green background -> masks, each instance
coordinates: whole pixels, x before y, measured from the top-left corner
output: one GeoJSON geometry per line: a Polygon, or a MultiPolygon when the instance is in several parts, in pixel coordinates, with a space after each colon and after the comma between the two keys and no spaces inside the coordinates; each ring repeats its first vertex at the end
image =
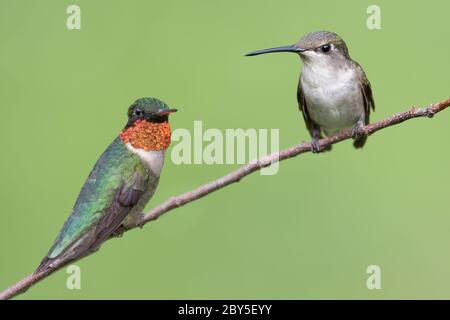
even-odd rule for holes
{"type": "MultiPolygon", "coordinates": [[[[325,29],[335,31],[346,40],[353,58],[362,64],[373,86],[377,109],[371,120],[379,120],[414,105],[423,106],[449,97],[449,1],[206,1],[1,1],[0,6],[0,146],[0,290],[32,272],[49,248],[69,212],[84,181],[97,158],[123,127],[127,107],[138,97],[155,96],[180,109],[172,118],[171,127],[193,129],[193,120],[202,120],[204,128],[279,128],[281,149],[310,138],[297,108],[295,94],[300,64],[295,54],[281,54],[247,58],[242,55],[251,50],[293,43],[307,32],[325,29]],[[81,30],[66,29],[66,6],[75,3],[81,7],[81,30]],[[381,6],[381,30],[366,29],[367,8],[371,3],[381,6]]],[[[281,163],[277,176],[255,175],[170,213],[141,229],[105,244],[99,252],[79,262],[82,272],[82,290],[66,290],[66,275],[63,269],[21,295],[20,299],[145,298],[272,298],[277,299],[344,298],[450,298],[450,217],[449,206],[450,154],[448,142],[450,114],[447,110],[431,120],[417,119],[372,135],[363,151],[354,151],[349,140],[335,146],[331,153],[317,155],[307,154],[281,163]],[[366,289],[366,267],[373,264],[382,267],[381,290],[366,289]]],[[[159,189],[147,208],[227,173],[239,165],[175,165],[167,157],[159,189]]]]}

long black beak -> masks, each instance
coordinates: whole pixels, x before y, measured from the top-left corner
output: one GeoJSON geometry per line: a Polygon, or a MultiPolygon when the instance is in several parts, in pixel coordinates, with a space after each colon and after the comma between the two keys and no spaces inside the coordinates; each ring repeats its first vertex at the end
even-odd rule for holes
{"type": "Polygon", "coordinates": [[[284,52],[291,52],[298,53],[306,51],[306,49],[296,47],[295,45],[287,45],[289,46],[284,46],[273,48],[259,50],[248,53],[244,56],[252,56],[269,53],[284,52]]]}
{"type": "Polygon", "coordinates": [[[162,116],[167,115],[171,113],[177,112],[179,110],[175,109],[160,109],[156,112],[158,116],[162,116]]]}

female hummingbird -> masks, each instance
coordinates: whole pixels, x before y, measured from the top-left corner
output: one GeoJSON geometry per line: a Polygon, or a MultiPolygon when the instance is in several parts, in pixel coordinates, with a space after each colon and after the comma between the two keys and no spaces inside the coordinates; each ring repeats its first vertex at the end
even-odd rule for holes
{"type": "Polygon", "coordinates": [[[322,137],[322,132],[326,135],[331,135],[345,128],[353,128],[354,148],[362,148],[368,136],[359,130],[363,126],[369,124],[370,111],[376,109],[370,83],[360,65],[350,57],[347,46],[343,39],[335,33],[326,31],[311,32],[299,40],[296,44],[251,52],[245,55],[250,56],[275,52],[291,52],[299,54],[304,65],[298,85],[297,96],[299,108],[303,115],[308,130],[312,138],[312,151],[317,152],[321,151],[317,141],[322,137]]]}
{"type": "Polygon", "coordinates": [[[171,133],[168,118],[169,114],[178,110],[170,108],[163,102],[154,98],[142,98],[133,103],[128,110],[128,120],[124,128],[119,135],[109,146],[96,163],[82,188],[70,215],[56,239],[53,245],[37,269],[34,273],[44,272],[56,265],[60,265],[77,260],[86,255],[98,249],[102,243],[122,227],[135,226],[142,215],[142,211],[156,190],[164,160],[164,154],[170,143],[170,137],[171,133]]]}

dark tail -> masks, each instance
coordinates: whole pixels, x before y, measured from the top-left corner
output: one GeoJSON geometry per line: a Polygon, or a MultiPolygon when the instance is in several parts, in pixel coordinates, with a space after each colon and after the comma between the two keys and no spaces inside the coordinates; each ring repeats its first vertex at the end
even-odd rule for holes
{"type": "Polygon", "coordinates": [[[363,148],[363,147],[365,144],[367,140],[367,135],[363,135],[365,136],[358,137],[358,138],[354,140],[353,145],[356,149],[363,148]]]}
{"type": "Polygon", "coordinates": [[[48,256],[50,253],[45,256],[37,268],[34,274],[48,272],[49,270],[58,269],[64,266],[79,260],[93,252],[98,250],[102,242],[98,243],[94,243],[95,247],[91,246],[92,243],[89,243],[90,246],[78,246],[75,251],[69,251],[74,249],[70,246],[63,251],[58,255],[51,258],[48,256]]]}

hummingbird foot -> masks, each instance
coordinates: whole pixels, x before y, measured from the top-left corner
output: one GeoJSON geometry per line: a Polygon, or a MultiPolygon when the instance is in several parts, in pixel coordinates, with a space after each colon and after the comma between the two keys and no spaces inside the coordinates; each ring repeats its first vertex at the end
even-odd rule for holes
{"type": "Polygon", "coordinates": [[[315,138],[313,138],[311,142],[311,149],[312,153],[319,153],[321,150],[319,142],[319,139],[315,138]]]}
{"type": "Polygon", "coordinates": [[[332,147],[331,145],[324,147],[321,146],[319,142],[320,138],[312,138],[311,143],[311,149],[312,153],[319,153],[324,152],[331,151],[332,147]]]}
{"type": "Polygon", "coordinates": [[[122,234],[128,229],[122,225],[121,225],[113,232],[112,237],[115,237],[120,238],[124,235],[122,234]]]}
{"type": "Polygon", "coordinates": [[[323,138],[322,136],[321,129],[318,125],[314,124],[310,131],[311,137],[312,137],[311,142],[311,149],[312,153],[319,153],[327,151],[331,151],[332,147],[333,146],[329,145],[325,147],[321,147],[319,140],[323,138]]]}
{"type": "Polygon", "coordinates": [[[362,148],[364,145],[367,139],[368,135],[363,129],[364,125],[364,123],[362,120],[358,120],[357,122],[352,129],[352,137],[354,141],[354,143],[353,144],[355,148],[362,148]]]}
{"type": "Polygon", "coordinates": [[[140,228],[138,229],[143,229],[143,228],[145,224],[145,222],[143,220],[145,216],[145,213],[143,212],[141,212],[139,221],[136,223],[136,227],[140,228]]]}

